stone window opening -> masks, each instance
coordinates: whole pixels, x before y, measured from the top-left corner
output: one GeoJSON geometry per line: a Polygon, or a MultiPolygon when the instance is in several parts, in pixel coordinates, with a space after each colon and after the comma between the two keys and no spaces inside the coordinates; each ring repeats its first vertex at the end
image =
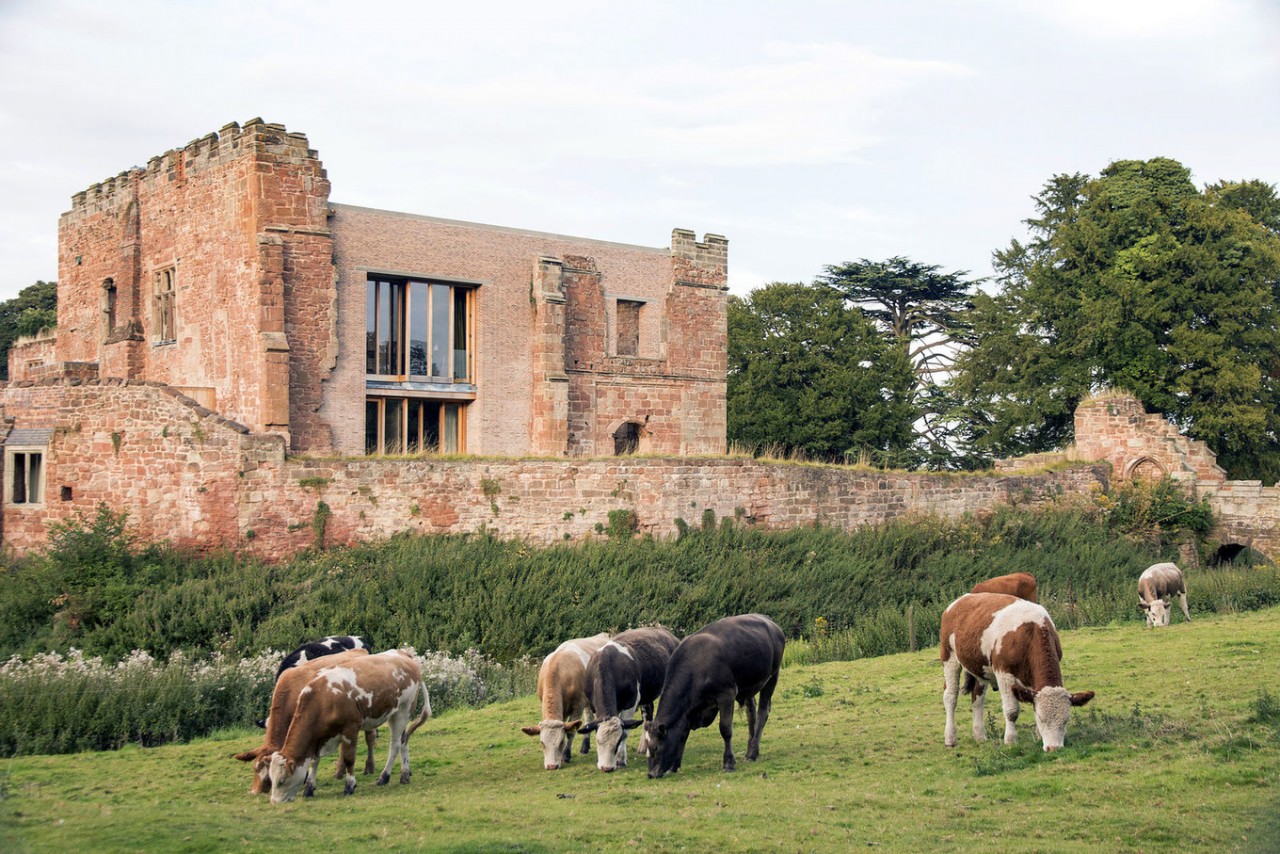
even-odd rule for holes
{"type": "Polygon", "coordinates": [[[640,314],[644,303],[640,301],[621,299],[617,299],[615,310],[615,355],[636,357],[640,356],[640,314]]]}
{"type": "Polygon", "coordinates": [[[10,505],[44,505],[45,478],[44,473],[44,449],[6,449],[6,468],[8,472],[6,499],[10,505]]]}
{"type": "Polygon", "coordinates": [[[428,280],[395,279],[370,276],[367,284],[366,307],[366,375],[386,378],[441,382],[473,382],[474,370],[473,335],[475,286],[428,280]]]}
{"type": "Polygon", "coordinates": [[[1144,456],[1134,461],[1129,465],[1127,478],[1131,480],[1143,480],[1154,481],[1162,479],[1166,474],[1164,468],[1152,458],[1144,456]]]}
{"type": "Polygon", "coordinates": [[[154,303],[154,339],[158,344],[176,341],[175,282],[175,270],[171,267],[157,272],[155,280],[154,303]]]}
{"type": "Polygon", "coordinates": [[[106,278],[102,285],[102,297],[101,304],[103,325],[102,335],[104,342],[110,338],[116,326],[118,305],[118,289],[112,278],[106,278]]]}
{"type": "Polygon", "coordinates": [[[613,434],[614,442],[614,452],[615,456],[633,455],[639,451],[642,428],[638,422],[628,421],[619,426],[613,434]]]}
{"type": "Polygon", "coordinates": [[[461,402],[399,397],[366,397],[365,449],[367,455],[406,455],[463,453],[466,447],[466,404],[461,402]]]}

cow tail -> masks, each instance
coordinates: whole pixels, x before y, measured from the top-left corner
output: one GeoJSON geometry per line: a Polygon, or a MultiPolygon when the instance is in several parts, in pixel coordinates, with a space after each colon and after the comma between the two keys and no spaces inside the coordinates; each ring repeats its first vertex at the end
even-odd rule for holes
{"type": "Polygon", "coordinates": [[[976,685],[976,679],[972,673],[964,672],[964,677],[961,689],[961,692],[966,695],[973,696],[976,685]]]}
{"type": "Polygon", "coordinates": [[[406,739],[429,718],[432,717],[432,710],[429,695],[425,682],[420,683],[423,702],[423,707],[419,716],[405,731],[404,739],[406,739]]]}

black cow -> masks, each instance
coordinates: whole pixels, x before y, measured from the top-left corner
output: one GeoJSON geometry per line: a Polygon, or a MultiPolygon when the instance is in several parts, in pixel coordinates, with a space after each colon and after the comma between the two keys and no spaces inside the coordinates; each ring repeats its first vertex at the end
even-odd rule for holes
{"type": "MultiPolygon", "coordinates": [[[[279,666],[274,680],[278,682],[282,673],[306,661],[355,649],[369,649],[370,645],[364,638],[357,636],[328,636],[322,639],[305,643],[286,656],[279,666]]],[[[263,719],[254,722],[261,728],[265,728],[267,722],[263,719]]]]}
{"type": "MultiPolygon", "coordinates": [[[[627,631],[615,636],[595,653],[587,667],[586,684],[587,701],[597,719],[578,730],[583,734],[597,732],[598,769],[609,772],[627,764],[626,731],[641,725],[642,721],[631,719],[638,707],[642,710],[643,720],[652,720],[654,703],[662,688],[668,661],[680,640],[663,627],[646,627],[627,631]]],[[[646,745],[643,737],[639,751],[645,753],[646,745]]]]}
{"type": "Polygon", "coordinates": [[[644,725],[649,751],[648,760],[649,778],[657,778],[679,770],[689,731],[711,725],[719,714],[719,728],[725,744],[723,766],[726,772],[736,768],[731,742],[735,702],[746,706],[749,729],[747,760],[758,758],[760,737],[768,717],[782,661],[785,638],[780,628],[769,618],[755,613],[724,618],[703,628],[681,641],[670,659],[656,716],[644,725]]]}

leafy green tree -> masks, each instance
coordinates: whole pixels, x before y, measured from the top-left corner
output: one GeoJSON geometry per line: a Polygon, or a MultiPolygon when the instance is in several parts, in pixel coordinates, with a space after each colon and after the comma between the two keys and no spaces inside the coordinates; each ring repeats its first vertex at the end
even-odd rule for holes
{"type": "Polygon", "coordinates": [[[914,367],[913,402],[922,414],[917,424],[931,467],[950,466],[954,453],[953,425],[944,415],[952,406],[945,389],[956,351],[969,342],[969,327],[965,316],[971,305],[970,293],[980,280],[966,280],[967,271],[941,272],[941,266],[922,264],[898,255],[883,261],[860,260],[826,267],[819,281],[837,289],[898,343],[914,367]]]}
{"type": "Polygon", "coordinates": [[[1277,211],[1274,188],[1254,182],[1216,185],[1197,192],[1185,167],[1170,159],[1115,161],[1094,180],[1080,174],[1055,176],[1036,199],[1037,216],[1027,220],[1032,238],[994,254],[1000,292],[975,298],[972,318],[977,344],[958,358],[955,384],[974,443],[988,453],[1002,456],[1057,448],[1071,439],[1074,406],[1091,391],[1110,386],[1132,391],[1149,410],[1162,412],[1183,431],[1208,444],[1231,475],[1275,480],[1280,471],[1280,236],[1265,219],[1277,211]]]}
{"type": "Polygon", "coordinates": [[[915,466],[912,423],[918,414],[910,399],[913,375],[906,353],[884,337],[858,309],[850,306],[841,291],[825,286],[773,282],[743,298],[730,296],[728,311],[728,439],[756,448],[772,448],[787,452],[800,451],[812,458],[830,459],[868,454],[879,463],[901,467],[915,466]]]}
{"type": "Polygon", "coordinates": [[[56,324],[56,282],[38,281],[20,291],[16,298],[0,302],[0,379],[8,379],[8,354],[14,341],[22,335],[33,335],[56,324]]]}

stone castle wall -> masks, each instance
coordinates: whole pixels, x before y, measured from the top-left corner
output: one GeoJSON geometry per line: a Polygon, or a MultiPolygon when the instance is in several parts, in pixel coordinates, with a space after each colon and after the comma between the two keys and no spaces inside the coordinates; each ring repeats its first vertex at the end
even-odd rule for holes
{"type": "Polygon", "coordinates": [[[44,505],[5,505],[3,515],[5,542],[19,554],[44,545],[49,523],[80,513],[90,517],[100,502],[128,512],[141,537],[207,550],[244,549],[276,561],[315,544],[315,522],[323,516],[326,545],[386,537],[398,532],[457,533],[485,530],[542,544],[597,537],[611,524],[610,511],[630,511],[640,532],[674,536],[677,518],[698,525],[706,512],[775,530],[818,523],[848,529],[914,514],[954,517],[1010,503],[1035,503],[1104,486],[1104,469],[1084,466],[1047,475],[1001,476],[861,472],[830,467],[764,463],[741,458],[485,459],[452,460],[314,459],[287,457],[283,436],[251,434],[170,388],[146,381],[54,379],[14,383],[0,390],[3,415],[13,428],[51,427],[44,505]]]}

